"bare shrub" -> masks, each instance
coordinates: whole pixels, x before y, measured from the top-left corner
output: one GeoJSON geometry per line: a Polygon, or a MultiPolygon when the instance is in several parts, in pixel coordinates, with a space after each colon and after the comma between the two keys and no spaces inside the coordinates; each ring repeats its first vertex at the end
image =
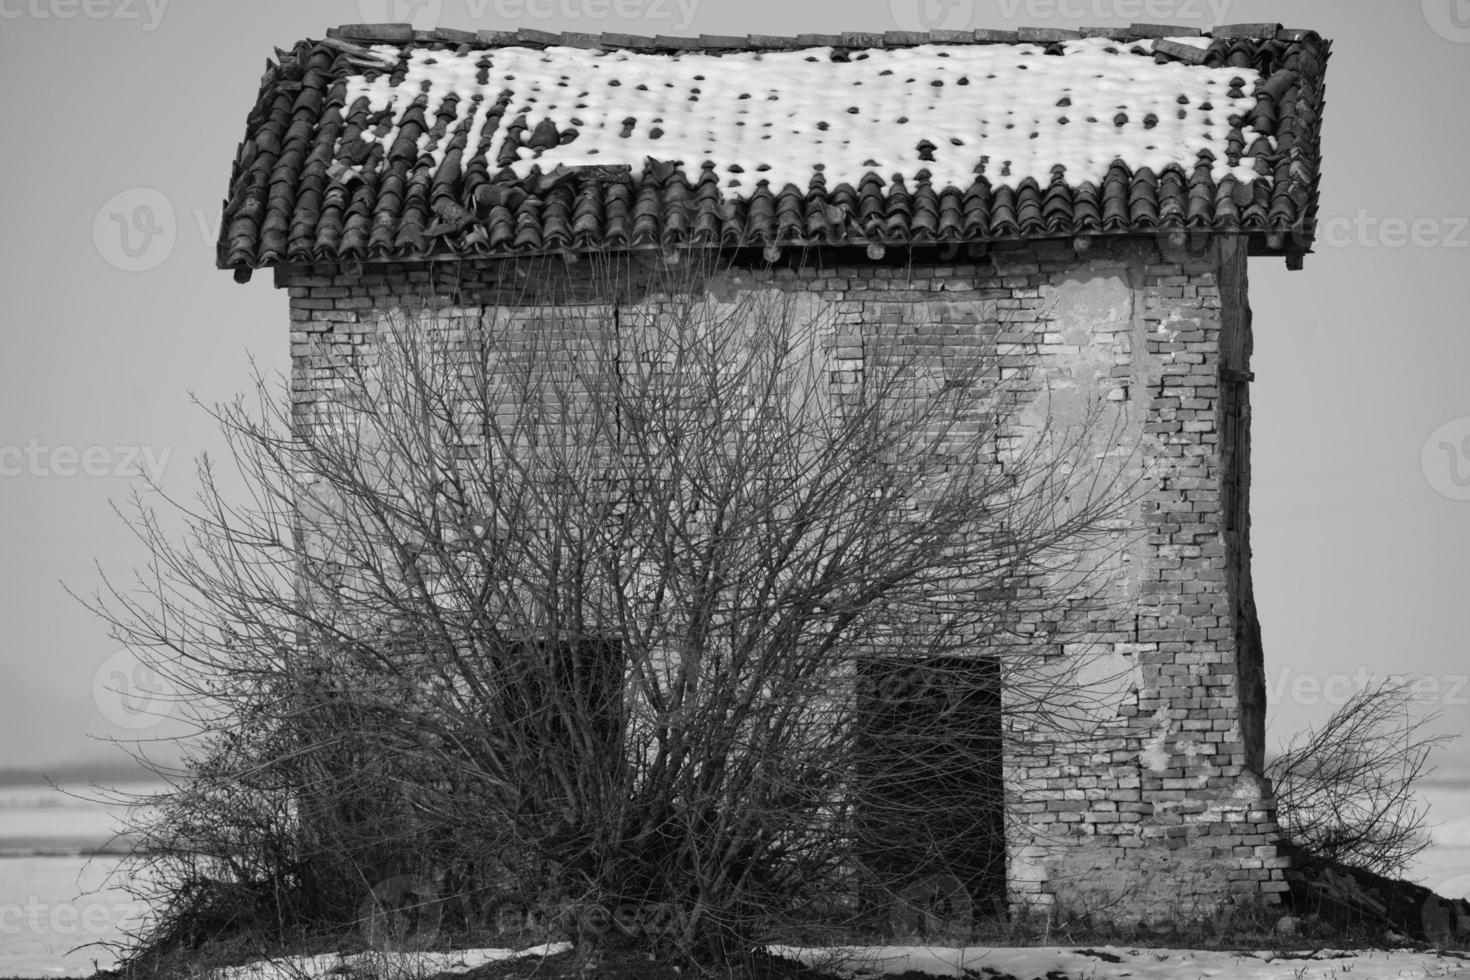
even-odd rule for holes
{"type": "Polygon", "coordinates": [[[142,501],[133,522],[152,559],[133,591],[110,587],[97,604],[121,639],[185,691],[201,747],[149,837],[154,876],[177,897],[198,879],[248,883],[274,895],[281,924],[354,924],[378,884],[397,875],[429,876],[464,924],[509,910],[603,943],[618,937],[666,952],[715,959],[742,953],[760,932],[791,921],[870,922],[925,874],[952,875],[979,892],[1002,882],[1000,754],[1038,719],[1080,741],[1091,727],[1082,698],[1047,655],[1072,637],[1069,602],[1085,610],[1098,565],[1123,545],[1133,479],[1108,403],[1095,399],[1073,424],[1015,433],[993,339],[935,351],[909,330],[868,328],[860,370],[833,371],[837,329],[826,314],[773,289],[721,299],[699,289],[700,275],[640,287],[613,263],[598,295],[640,297],[637,302],[546,301],[389,320],[369,345],[320,354],[335,374],[329,399],[295,409],[261,385],[256,409],[240,401],[215,412],[251,495],[243,505],[226,500],[206,459],[188,539],[171,542],[142,501]]]}
{"type": "Polygon", "coordinates": [[[1428,761],[1434,748],[1453,739],[1451,734],[1435,734],[1427,730],[1436,716],[1419,714],[1413,707],[1412,685],[1404,681],[1380,680],[1355,693],[1322,724],[1294,737],[1277,756],[1267,762],[1265,774],[1274,784],[1282,833],[1292,842],[1314,856],[1391,877],[1402,876],[1412,862],[1431,842],[1426,828],[1427,808],[1415,795],[1415,782],[1433,770],[1428,761]]]}

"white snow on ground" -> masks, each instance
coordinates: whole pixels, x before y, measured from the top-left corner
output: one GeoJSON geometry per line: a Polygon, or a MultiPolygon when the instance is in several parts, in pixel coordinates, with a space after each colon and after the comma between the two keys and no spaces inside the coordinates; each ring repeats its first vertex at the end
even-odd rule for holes
{"type": "MultiPolygon", "coordinates": [[[[993,185],[1016,185],[1029,176],[1045,188],[1060,165],[1069,185],[1100,181],[1115,160],[1157,172],[1173,162],[1192,172],[1203,149],[1214,153],[1213,178],[1256,179],[1253,157],[1230,167],[1225,152],[1231,117],[1248,115],[1259,71],[1154,61],[1151,45],[1092,38],[1065,42],[1058,56],[1035,44],[928,45],[852,52],[850,61],[831,62],[831,47],[759,52],[646,54],[624,50],[508,47],[465,52],[410,50],[405,78],[394,87],[388,73],[347,78],[347,110],[365,96],[373,113],[392,108],[392,123],[373,138],[392,147],[403,111],[424,98],[426,121],[452,114],[444,139],[421,136],[418,149],[439,168],[452,137],[468,119],[467,159],[479,146],[488,111],[506,91],[511,97],[486,154],[493,170],[510,122],[524,113],[528,137],[544,119],[578,135],[568,143],[536,151],[522,145],[513,168],[519,176],[560,166],[625,165],[640,173],[646,158],[682,162],[690,174],[712,160],[727,195],[749,194],[763,178],[776,190],[790,182],[804,190],[819,165],[829,186],[858,182],[869,170],[884,178],[928,169],[935,186],[969,187],[979,165],[993,185]],[[1241,79],[1243,98],[1230,98],[1231,81],[1241,79]],[[487,82],[479,83],[480,62],[488,58],[487,82]]],[[[377,44],[374,53],[396,61],[400,48],[377,44]]],[[[1259,134],[1245,126],[1246,148],[1259,134]]]]}
{"type": "MultiPolygon", "coordinates": [[[[1211,977],[1226,980],[1382,980],[1406,978],[1470,977],[1470,954],[1374,950],[1323,950],[1286,953],[1264,951],[1253,953],[1119,947],[1079,948],[1055,947],[875,947],[819,948],[770,946],[771,953],[857,978],[899,975],[909,971],[940,977],[986,977],[988,970],[1026,980],[1045,980],[1055,972],[1071,980],[1192,980],[1211,977]]],[[[441,972],[464,973],[483,964],[515,957],[556,955],[571,948],[569,943],[555,943],[523,950],[485,949],[438,953],[371,953],[283,958],[213,972],[207,980],[323,980],[372,974],[384,980],[430,976],[441,972]]]]}
{"type": "Polygon", "coordinates": [[[488,963],[526,956],[552,956],[570,950],[571,943],[546,944],[517,951],[506,949],[480,949],[445,952],[368,952],[344,955],[339,953],[286,957],[256,961],[245,965],[215,970],[208,974],[207,980],[337,980],[343,978],[373,976],[386,980],[427,977],[440,973],[465,973],[488,963]]]}
{"type": "Polygon", "coordinates": [[[1326,950],[1295,953],[1263,952],[1252,953],[1119,947],[1106,946],[1094,949],[1055,947],[1013,948],[874,947],[838,949],[771,947],[772,953],[852,976],[900,975],[910,970],[939,977],[985,977],[987,968],[1022,980],[1045,980],[1054,970],[1070,980],[1193,980],[1200,977],[1230,980],[1383,980],[1387,978],[1470,977],[1470,954],[1371,950],[1326,950]]]}

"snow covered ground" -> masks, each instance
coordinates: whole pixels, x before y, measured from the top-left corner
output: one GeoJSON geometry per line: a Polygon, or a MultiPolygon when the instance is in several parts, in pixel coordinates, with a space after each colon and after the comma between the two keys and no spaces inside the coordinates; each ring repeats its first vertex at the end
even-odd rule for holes
{"type": "Polygon", "coordinates": [[[446,952],[406,952],[402,953],[370,952],[351,954],[323,954],[266,960],[215,971],[208,975],[208,980],[301,980],[372,975],[388,980],[426,977],[441,973],[464,973],[488,963],[524,956],[553,956],[569,950],[572,946],[565,942],[546,944],[517,951],[506,949],[481,949],[446,952]]]}
{"type": "Polygon", "coordinates": [[[842,950],[772,947],[773,953],[855,977],[898,975],[911,971],[938,977],[971,977],[1012,976],[1020,980],[1116,980],[1181,980],[1197,978],[1224,978],[1228,980],[1311,980],[1333,978],[1348,980],[1379,980],[1383,978],[1470,977],[1470,954],[1371,950],[1250,953],[1120,947],[1087,948],[1049,947],[1012,948],[874,947],[842,950]]]}
{"type": "MultiPolygon", "coordinates": [[[[1384,980],[1394,978],[1470,977],[1470,954],[1374,950],[1249,953],[1116,947],[1086,948],[1048,947],[1018,948],[974,947],[892,947],[834,948],[771,947],[772,953],[859,980],[914,972],[937,977],[1013,977],[1017,980],[1180,980],[1202,978],[1233,980],[1384,980]]],[[[367,953],[344,956],[333,954],[259,962],[213,973],[208,980],[301,980],[356,975],[365,970],[384,978],[426,977],[440,972],[463,973],[484,964],[513,957],[555,955],[571,948],[560,942],[519,951],[491,949],[436,953],[367,953]]]]}
{"type": "MultiPolygon", "coordinates": [[[[103,807],[84,814],[78,801],[42,787],[0,788],[0,976],[87,976],[97,966],[113,966],[113,958],[105,948],[89,947],[68,955],[66,951],[89,942],[116,940],[143,910],[124,893],[100,888],[116,858],[87,858],[83,853],[103,843],[114,830],[114,816],[103,807]]],[[[1122,965],[1066,950],[970,949],[963,950],[890,950],[853,965],[874,975],[912,968],[955,977],[955,967],[976,968],[985,966],[1021,977],[1041,976],[1061,963],[1044,957],[1068,957],[1067,977],[1097,980],[1128,974],[1132,977],[1339,977],[1344,978],[1470,976],[1470,961],[1410,953],[1365,953],[1309,960],[1180,951],[1109,951],[1125,958],[1122,965]]],[[[1470,786],[1463,781],[1427,782],[1418,791],[1431,805],[1434,845],[1420,857],[1407,876],[1448,896],[1470,896],[1470,798],[1470,786]]],[[[502,958],[514,954],[509,950],[483,950],[473,953],[435,955],[461,958],[436,967],[444,972],[465,972],[478,963],[472,955],[502,958]]],[[[240,977],[268,977],[264,969],[240,977]]],[[[341,958],[332,955],[321,963],[338,964],[341,958]]]]}

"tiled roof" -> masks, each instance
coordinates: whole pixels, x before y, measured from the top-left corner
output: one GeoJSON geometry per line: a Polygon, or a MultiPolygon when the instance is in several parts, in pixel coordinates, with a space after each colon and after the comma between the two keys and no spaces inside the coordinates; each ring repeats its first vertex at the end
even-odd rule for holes
{"type": "Polygon", "coordinates": [[[243,276],[252,268],[317,261],[361,262],[638,248],[940,245],[1016,239],[1196,231],[1249,234],[1253,251],[1285,254],[1294,265],[1311,246],[1319,176],[1319,135],[1329,43],[1314,32],[1255,24],[1218,28],[1208,34],[1149,24],[1129,28],[686,38],[516,32],[415,31],[407,25],[354,25],[296,45],[269,63],[232,172],[218,246],[218,264],[243,276]]]}

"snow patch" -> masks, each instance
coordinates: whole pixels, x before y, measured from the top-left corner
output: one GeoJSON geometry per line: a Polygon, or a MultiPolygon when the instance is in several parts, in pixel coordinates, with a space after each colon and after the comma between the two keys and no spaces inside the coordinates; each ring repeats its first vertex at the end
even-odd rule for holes
{"type": "MultiPolygon", "coordinates": [[[[627,166],[640,173],[646,158],[681,162],[692,175],[708,160],[715,166],[725,194],[736,198],[753,192],[759,182],[805,188],[819,169],[831,188],[844,181],[855,186],[867,172],[910,179],[927,169],[935,186],[968,187],[980,172],[996,187],[1032,179],[1045,188],[1059,171],[1070,185],[1100,182],[1115,161],[1157,172],[1174,163],[1191,172],[1208,150],[1214,180],[1255,181],[1254,159],[1226,160],[1231,121],[1249,116],[1259,71],[1155,61],[1149,48],[1090,37],[1047,48],[1035,44],[941,45],[859,51],[837,62],[830,47],[761,52],[648,54],[622,50],[508,47],[465,52],[411,49],[397,85],[388,73],[348,76],[345,99],[348,114],[360,98],[374,115],[391,109],[391,120],[377,141],[393,147],[404,112],[417,103],[430,125],[447,120],[444,137],[420,135],[417,150],[437,170],[455,133],[467,131],[466,163],[483,142],[493,172],[514,119],[524,114],[527,134],[553,126],[560,145],[515,146],[514,173],[524,178],[534,167],[627,166]],[[488,111],[503,100],[506,110],[492,124],[488,111]],[[1242,98],[1228,94],[1239,79],[1242,98]]],[[[373,52],[395,61],[402,53],[393,45],[376,45],[373,52]]],[[[1246,131],[1247,150],[1259,134],[1246,131]]]]}
{"type": "Polygon", "coordinates": [[[368,952],[352,954],[331,953],[308,956],[281,957],[256,961],[240,966],[217,969],[207,974],[207,980],[321,980],[374,975],[381,977],[427,977],[442,973],[463,974],[492,962],[530,956],[550,957],[572,949],[570,942],[544,944],[517,951],[508,949],[478,949],[443,952],[368,952]]]}
{"type": "MultiPolygon", "coordinates": [[[[937,946],[823,947],[771,946],[771,954],[852,976],[901,975],[910,971],[936,977],[978,976],[993,971],[1025,980],[1062,977],[1072,980],[1175,980],[1182,977],[1233,980],[1375,980],[1464,976],[1470,972],[1470,954],[1399,950],[1317,950],[1294,952],[1250,952],[1120,947],[1077,948],[1059,947],[941,947],[937,946]]],[[[446,952],[382,952],[277,958],[209,972],[206,980],[317,980],[373,974],[385,978],[419,978],[441,973],[462,974],[491,962],[524,956],[552,956],[568,951],[572,945],[563,941],[523,950],[481,949],[446,952]]]]}
{"type": "Polygon", "coordinates": [[[1023,980],[1063,977],[1073,980],[1174,980],[1181,978],[1218,978],[1225,980],[1385,980],[1389,978],[1455,977],[1470,974],[1470,960],[1466,954],[1387,950],[1319,950],[1295,952],[1245,952],[1116,947],[1082,949],[1055,947],[1013,948],[975,947],[957,948],[909,946],[822,949],[784,946],[770,948],[771,953],[819,967],[834,968],[850,975],[901,975],[911,971],[936,977],[974,977],[993,971],[1023,980]]]}

